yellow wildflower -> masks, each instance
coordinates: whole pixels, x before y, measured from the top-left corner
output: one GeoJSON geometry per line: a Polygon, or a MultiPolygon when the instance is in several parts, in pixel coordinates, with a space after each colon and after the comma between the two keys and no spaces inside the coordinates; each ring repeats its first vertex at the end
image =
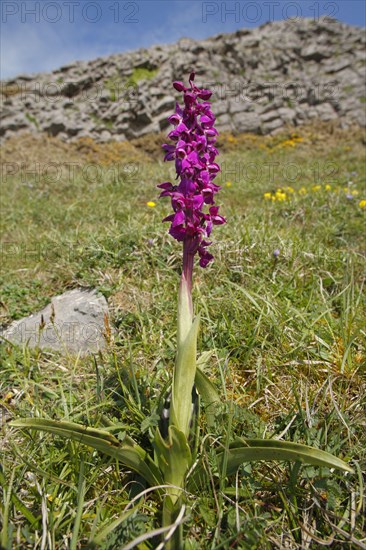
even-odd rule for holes
{"type": "Polygon", "coordinates": [[[270,192],[266,192],[265,194],[264,192],[264,199],[267,200],[271,200],[272,198],[272,194],[270,192]]]}
{"type": "Polygon", "coordinates": [[[146,204],[148,207],[153,208],[156,206],[156,203],[152,201],[148,201],[146,204]]]}
{"type": "Polygon", "coordinates": [[[315,185],[313,186],[312,187],[312,191],[316,192],[320,190],[321,190],[321,185],[315,185]]]}
{"type": "Polygon", "coordinates": [[[360,201],[359,204],[360,208],[365,209],[366,211],[366,200],[364,199],[360,201]]]}
{"type": "Polygon", "coordinates": [[[299,194],[302,195],[306,195],[307,193],[307,189],[305,187],[301,187],[299,191],[299,194]]]}
{"type": "Polygon", "coordinates": [[[279,201],[283,201],[286,200],[286,193],[282,192],[281,190],[277,190],[275,194],[275,199],[279,201]]]}
{"type": "Polygon", "coordinates": [[[328,191],[332,190],[331,189],[331,185],[327,184],[325,186],[325,190],[328,191]]]}
{"type": "Polygon", "coordinates": [[[285,140],[281,145],[284,147],[294,147],[295,145],[295,143],[290,139],[289,140],[285,140]]]}
{"type": "Polygon", "coordinates": [[[286,187],[285,190],[289,193],[294,193],[294,189],[290,186],[286,187]]]}
{"type": "Polygon", "coordinates": [[[357,196],[359,194],[358,190],[355,189],[351,191],[351,193],[353,196],[357,196]]]}
{"type": "Polygon", "coordinates": [[[227,181],[225,185],[227,186],[225,187],[231,187],[232,186],[232,182],[231,181],[227,181]]]}

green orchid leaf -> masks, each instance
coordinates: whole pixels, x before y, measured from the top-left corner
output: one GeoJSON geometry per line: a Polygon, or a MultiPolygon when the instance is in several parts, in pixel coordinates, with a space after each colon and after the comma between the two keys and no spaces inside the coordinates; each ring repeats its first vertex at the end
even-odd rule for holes
{"type": "MultiPolygon", "coordinates": [[[[246,462],[269,461],[295,461],[310,465],[331,468],[335,468],[353,473],[354,471],[347,463],[329,453],[308,446],[295,443],[275,440],[250,439],[246,440],[238,438],[231,443],[228,449],[223,449],[218,451],[217,455],[219,466],[221,469],[225,461],[226,471],[226,475],[233,475],[242,464],[246,462]]],[[[207,485],[207,476],[206,467],[202,464],[198,464],[187,479],[188,490],[197,492],[207,485]]]]}
{"type": "Polygon", "coordinates": [[[192,299],[185,276],[182,273],[179,290],[178,299],[178,321],[177,340],[178,348],[183,345],[191,329],[193,321],[193,312],[192,299]]]}
{"type": "Polygon", "coordinates": [[[206,407],[206,413],[207,423],[210,428],[213,428],[215,423],[215,406],[221,401],[218,393],[215,387],[206,375],[202,372],[201,368],[197,365],[195,378],[195,382],[198,392],[202,398],[206,407]]]}
{"type": "Polygon", "coordinates": [[[168,489],[168,493],[174,506],[181,492],[178,487],[183,488],[186,474],[191,465],[192,459],[191,452],[185,434],[179,430],[174,426],[169,426],[167,440],[164,440],[161,435],[159,429],[156,430],[153,444],[159,466],[163,474],[165,483],[173,485],[172,489],[168,489]]]}
{"type": "Polygon", "coordinates": [[[258,461],[262,460],[267,461],[295,461],[316,466],[331,468],[335,468],[350,472],[354,470],[345,462],[327,452],[305,445],[289,442],[274,440],[271,439],[265,440],[256,439],[246,440],[237,439],[231,444],[228,450],[224,450],[219,453],[219,461],[223,462],[225,456],[227,461],[227,474],[230,475],[235,473],[240,465],[245,462],[258,461]]]}
{"type": "Polygon", "coordinates": [[[197,389],[205,404],[209,405],[215,403],[220,403],[221,401],[220,397],[214,385],[213,384],[197,364],[195,382],[197,389]]]}
{"type": "Polygon", "coordinates": [[[64,437],[91,447],[117,460],[126,466],[139,474],[152,486],[162,484],[163,481],[161,473],[148,454],[127,435],[126,435],[121,443],[114,435],[106,431],[87,427],[74,423],[70,422],[36,418],[27,418],[13,421],[9,424],[16,428],[23,428],[43,431],[64,437]]]}
{"type": "Polygon", "coordinates": [[[197,316],[191,327],[187,336],[183,343],[179,343],[178,347],[175,367],[173,377],[172,392],[171,415],[171,425],[175,426],[180,430],[188,437],[191,414],[192,402],[192,388],[194,383],[196,371],[196,360],[197,340],[200,318],[197,316]]]}
{"type": "Polygon", "coordinates": [[[199,367],[202,372],[204,372],[207,364],[208,362],[211,358],[213,354],[213,351],[204,351],[197,359],[197,367],[199,367]]]}
{"type": "MultiPolygon", "coordinates": [[[[173,502],[170,496],[168,494],[163,502],[162,522],[162,526],[165,527],[172,526],[176,521],[182,508],[182,496],[173,502]]],[[[164,550],[174,550],[184,548],[182,523],[175,531],[172,537],[167,540],[164,545],[164,550]]]]}

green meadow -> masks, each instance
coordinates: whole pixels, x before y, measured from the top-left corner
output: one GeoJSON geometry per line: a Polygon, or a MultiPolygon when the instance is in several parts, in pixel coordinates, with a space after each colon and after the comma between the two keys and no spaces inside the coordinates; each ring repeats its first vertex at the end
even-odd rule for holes
{"type": "MultiPolygon", "coordinates": [[[[203,409],[199,426],[202,444],[198,452],[205,465],[206,476],[203,491],[187,495],[183,535],[187,549],[265,549],[366,548],[364,488],[366,461],[366,416],[365,251],[366,205],[364,134],[358,129],[343,130],[323,123],[269,137],[225,134],[219,140],[221,174],[216,181],[223,187],[216,199],[228,224],[215,228],[211,250],[216,260],[206,269],[195,266],[193,295],[195,312],[201,314],[199,352],[213,351],[206,372],[224,400],[215,412],[215,430],[208,429],[203,409]],[[237,437],[278,438],[314,446],[342,458],[354,468],[355,474],[280,462],[243,464],[235,476],[227,476],[215,462],[211,447],[237,437]]],[[[122,438],[127,431],[142,447],[147,446],[172,375],[175,354],[177,295],[181,266],[181,246],[168,235],[168,225],[160,222],[171,210],[169,199],[158,199],[156,184],[174,179],[174,165],[162,161],[164,135],[141,138],[130,143],[100,145],[87,141],[66,145],[54,139],[15,138],[4,146],[2,170],[0,310],[1,326],[43,308],[53,296],[75,287],[96,288],[109,300],[111,333],[106,321],[106,350],[81,357],[1,343],[0,349],[0,408],[2,417],[0,487],[0,546],[5,549],[157,548],[160,540],[149,533],[158,528],[161,504],[156,493],[147,491],[142,479],[91,448],[40,432],[13,430],[8,421],[27,416],[68,420],[106,429],[122,438]]]]}

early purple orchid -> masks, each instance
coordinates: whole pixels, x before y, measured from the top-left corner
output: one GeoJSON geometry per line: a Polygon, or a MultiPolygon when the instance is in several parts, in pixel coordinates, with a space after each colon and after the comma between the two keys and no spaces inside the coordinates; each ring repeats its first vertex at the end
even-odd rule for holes
{"type": "Polygon", "coordinates": [[[170,182],[165,182],[157,186],[162,189],[160,196],[170,196],[174,213],[163,220],[171,222],[169,233],[177,240],[183,242],[183,274],[190,290],[192,286],[192,276],[194,257],[198,251],[200,259],[200,267],[206,267],[213,259],[213,255],[208,252],[207,247],[212,243],[208,239],[211,233],[213,225],[225,224],[226,220],[218,213],[219,207],[214,204],[214,196],[221,188],[212,182],[220,170],[219,165],[215,162],[215,158],[218,154],[215,144],[218,133],[214,127],[215,119],[208,101],[212,94],[210,90],[198,88],[194,83],[195,73],[191,72],[189,79],[189,89],[181,82],[173,82],[174,89],[183,93],[184,101],[184,109],[177,102],[175,113],[168,118],[169,122],[176,127],[167,135],[175,144],[163,144],[166,153],[164,160],[168,161],[175,160],[177,176],[180,180],[179,184],[174,185],[170,182]],[[203,211],[204,205],[208,205],[208,212],[203,211]]]}

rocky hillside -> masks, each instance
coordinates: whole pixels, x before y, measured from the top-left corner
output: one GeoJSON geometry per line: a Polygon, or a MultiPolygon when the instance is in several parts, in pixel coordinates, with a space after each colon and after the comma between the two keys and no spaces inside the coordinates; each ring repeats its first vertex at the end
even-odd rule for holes
{"type": "Polygon", "coordinates": [[[356,123],[364,127],[366,102],[364,82],[366,62],[365,35],[363,29],[346,25],[332,19],[325,18],[318,21],[310,19],[290,20],[266,24],[251,30],[243,29],[234,33],[218,35],[203,41],[183,39],[172,45],[161,45],[86,62],[76,62],[49,73],[25,75],[1,83],[1,123],[0,136],[2,140],[22,130],[45,133],[67,140],[88,136],[98,141],[123,140],[139,137],[147,133],[164,130],[167,125],[166,118],[171,113],[178,95],[171,86],[172,80],[184,80],[193,68],[197,74],[197,84],[214,89],[214,111],[217,116],[219,129],[239,132],[272,133],[286,125],[298,125],[316,118],[323,120],[339,119],[344,127],[356,123]]]}

